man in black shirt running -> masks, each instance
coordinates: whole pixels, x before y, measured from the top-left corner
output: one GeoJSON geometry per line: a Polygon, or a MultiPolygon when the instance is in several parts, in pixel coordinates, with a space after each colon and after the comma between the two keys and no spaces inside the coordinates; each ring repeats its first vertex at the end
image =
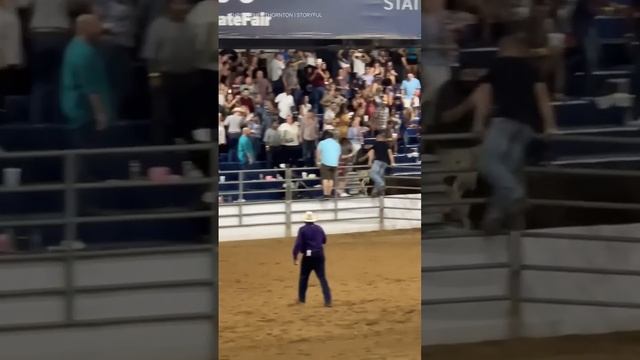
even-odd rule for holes
{"type": "Polygon", "coordinates": [[[380,195],[384,196],[385,186],[385,173],[388,166],[395,166],[394,156],[383,131],[379,131],[372,149],[368,153],[369,158],[370,176],[374,184],[374,188],[371,195],[375,197],[380,195]]]}
{"type": "Polygon", "coordinates": [[[485,121],[491,116],[491,120],[485,134],[480,157],[480,171],[492,188],[492,197],[485,215],[484,226],[487,233],[496,233],[508,221],[520,220],[526,206],[526,192],[522,176],[526,151],[536,131],[551,133],[556,131],[555,117],[550,103],[548,88],[540,77],[538,71],[532,66],[527,58],[529,51],[522,36],[514,35],[505,38],[501,41],[499,55],[474,95],[476,106],[474,129],[480,133],[485,133],[485,121]]]}

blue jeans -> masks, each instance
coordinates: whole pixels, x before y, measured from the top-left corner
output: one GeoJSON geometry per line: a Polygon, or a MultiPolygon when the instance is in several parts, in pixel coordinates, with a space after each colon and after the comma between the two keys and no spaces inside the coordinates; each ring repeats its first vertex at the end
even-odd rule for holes
{"type": "Polygon", "coordinates": [[[375,160],[372,165],[372,167],[369,174],[374,184],[374,192],[377,193],[385,189],[385,172],[388,166],[386,163],[378,160],[375,160]]]}
{"type": "Polygon", "coordinates": [[[313,111],[317,114],[322,114],[324,113],[324,109],[321,103],[325,93],[325,88],[323,87],[313,87],[311,94],[311,96],[310,103],[311,101],[313,111]]]}
{"type": "Polygon", "coordinates": [[[104,43],[101,48],[104,57],[111,87],[113,92],[113,105],[117,115],[121,114],[123,109],[123,105],[126,99],[131,96],[133,71],[133,58],[132,60],[133,49],[111,43],[104,43]]]}
{"type": "Polygon", "coordinates": [[[305,166],[309,167],[313,167],[315,162],[316,141],[310,140],[312,141],[306,140],[304,140],[302,144],[303,154],[303,158],[305,166]]]}
{"type": "Polygon", "coordinates": [[[321,286],[325,304],[331,304],[332,298],[325,272],[325,256],[304,256],[301,262],[299,284],[299,301],[303,303],[306,301],[306,294],[309,278],[312,271],[316,273],[321,286]]]}
{"type": "Polygon", "coordinates": [[[503,218],[514,203],[525,198],[526,191],[523,179],[523,173],[526,157],[526,150],[533,138],[535,132],[528,126],[510,119],[496,118],[492,120],[482,147],[480,158],[480,172],[488,182],[492,189],[492,194],[486,218],[503,218]]]}

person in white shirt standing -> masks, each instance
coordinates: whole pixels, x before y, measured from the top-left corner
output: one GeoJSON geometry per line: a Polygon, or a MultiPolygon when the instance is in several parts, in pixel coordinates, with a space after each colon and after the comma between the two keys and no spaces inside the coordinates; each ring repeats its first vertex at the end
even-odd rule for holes
{"type": "Polygon", "coordinates": [[[300,128],[298,123],[294,121],[293,114],[286,117],[286,122],[282,123],[278,129],[278,131],[281,137],[282,145],[281,152],[282,150],[282,158],[283,162],[291,167],[296,166],[301,154],[300,144],[301,136],[300,128]]]}
{"type": "Polygon", "coordinates": [[[214,89],[218,81],[216,73],[217,65],[217,55],[215,50],[217,47],[217,4],[216,0],[205,0],[198,3],[191,11],[187,18],[188,23],[195,29],[197,42],[196,47],[197,55],[198,81],[197,88],[199,113],[197,126],[200,128],[210,128],[213,122],[215,107],[213,106],[215,93],[214,89]]]}
{"type": "Polygon", "coordinates": [[[116,110],[118,115],[123,114],[125,101],[132,96],[133,57],[135,50],[135,43],[136,37],[135,28],[137,16],[134,0],[111,0],[97,2],[96,9],[103,22],[103,26],[105,33],[101,47],[105,55],[107,70],[113,91],[116,110]]]}
{"type": "Polygon", "coordinates": [[[32,14],[30,26],[32,69],[32,91],[30,99],[30,119],[32,123],[57,122],[61,117],[61,112],[59,104],[59,75],[62,63],[63,54],[67,44],[71,38],[71,19],[69,15],[69,0],[30,0],[26,5],[31,6],[32,14]]]}
{"type": "Polygon", "coordinates": [[[239,139],[241,135],[242,128],[246,125],[246,118],[248,114],[247,110],[241,107],[232,109],[232,114],[227,117],[224,122],[224,126],[227,126],[228,138],[228,162],[232,162],[236,161],[235,154],[238,144],[239,139]]]}
{"type": "Polygon", "coordinates": [[[292,109],[295,108],[295,100],[292,94],[292,89],[288,89],[276,96],[275,101],[278,107],[278,114],[280,122],[285,122],[288,116],[292,115],[292,109]]]}
{"type": "Polygon", "coordinates": [[[282,75],[286,66],[283,55],[279,53],[274,57],[269,64],[269,78],[272,83],[274,93],[278,93],[285,90],[284,88],[284,84],[282,80],[282,75]]]}
{"type": "Polygon", "coordinates": [[[13,93],[12,88],[17,80],[17,68],[22,65],[23,61],[22,36],[20,22],[16,13],[7,0],[0,0],[0,109],[4,106],[4,97],[13,93]]]}

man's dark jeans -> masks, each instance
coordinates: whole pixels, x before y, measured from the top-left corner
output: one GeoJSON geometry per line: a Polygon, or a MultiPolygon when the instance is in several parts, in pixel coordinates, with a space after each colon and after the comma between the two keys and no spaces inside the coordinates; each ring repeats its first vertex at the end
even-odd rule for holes
{"type": "MultiPolygon", "coordinates": [[[[95,126],[95,121],[91,120],[77,128],[71,128],[68,130],[69,140],[69,148],[74,149],[93,149],[102,147],[103,140],[107,130],[97,131],[95,126]]],[[[76,156],[75,160],[77,172],[76,171],[78,181],[95,181],[97,177],[96,171],[97,169],[92,163],[88,157],[83,155],[84,156],[76,156]]]]}
{"type": "Polygon", "coordinates": [[[306,294],[309,278],[312,271],[316,273],[322,289],[325,304],[331,304],[332,298],[325,272],[325,256],[306,256],[302,258],[301,266],[299,284],[299,301],[303,303],[306,301],[306,294]]]}
{"type": "Polygon", "coordinates": [[[306,167],[313,167],[315,163],[316,140],[304,140],[302,145],[303,149],[303,157],[304,163],[306,167]]]}
{"type": "Polygon", "coordinates": [[[266,152],[266,157],[267,165],[268,169],[272,169],[276,167],[280,164],[280,146],[270,146],[268,150],[266,152]]]}
{"type": "Polygon", "coordinates": [[[53,31],[51,32],[36,32],[32,33],[31,61],[32,61],[32,90],[30,98],[30,121],[33,123],[60,123],[62,118],[59,103],[59,77],[63,61],[64,51],[69,40],[69,36],[66,32],[60,31],[53,31]]]}
{"type": "MultiPolygon", "coordinates": [[[[69,147],[72,149],[93,149],[103,147],[108,130],[97,131],[95,125],[95,121],[92,120],[77,128],[72,128],[68,130],[69,140],[69,147]]],[[[75,155],[75,176],[76,182],[94,182],[110,178],[109,170],[96,161],[93,156],[81,155],[75,155]]],[[[99,193],[95,190],[87,190],[80,193],[78,197],[77,210],[80,215],[91,215],[96,207],[100,198],[99,193]]]]}
{"type": "Polygon", "coordinates": [[[192,136],[191,132],[197,127],[197,99],[195,92],[197,82],[196,81],[195,73],[163,73],[161,77],[161,85],[152,88],[153,119],[152,130],[155,144],[172,144],[174,139],[181,138],[187,141],[191,140],[192,136]]]}

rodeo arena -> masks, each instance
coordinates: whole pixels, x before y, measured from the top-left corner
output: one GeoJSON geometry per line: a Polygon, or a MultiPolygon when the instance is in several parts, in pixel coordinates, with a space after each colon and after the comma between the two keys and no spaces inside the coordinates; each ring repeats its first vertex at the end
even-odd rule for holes
{"type": "Polygon", "coordinates": [[[217,84],[217,22],[215,1],[25,1],[0,0],[0,166],[3,170],[0,197],[0,359],[217,359],[217,261],[217,176],[214,172],[218,150],[213,139],[216,122],[213,106],[217,84]]]}
{"type": "Polygon", "coordinates": [[[304,0],[255,4],[220,4],[222,14],[229,14],[240,8],[257,13],[266,6],[279,23],[267,28],[220,27],[219,148],[220,327],[220,359],[418,359],[420,355],[419,255],[420,211],[420,123],[419,10],[385,13],[383,1],[377,5],[364,1],[310,3],[304,0]],[[326,234],[322,271],[311,275],[306,297],[297,299],[299,274],[307,258],[295,267],[291,262],[291,249],[311,216],[326,234]],[[311,11],[304,19],[296,19],[300,10],[311,11]]]}
{"type": "Polygon", "coordinates": [[[640,295],[637,290],[640,276],[640,204],[637,186],[640,175],[640,105],[640,4],[636,1],[460,1],[434,1],[423,7],[423,79],[425,104],[422,142],[423,218],[422,257],[422,350],[424,359],[555,359],[638,359],[640,339],[640,295]],[[506,103],[537,108],[546,125],[528,146],[526,162],[515,159],[523,132],[495,137],[497,130],[508,131],[507,124],[522,127],[499,117],[520,112],[506,103]],[[527,211],[516,213],[515,221],[499,229],[488,228],[492,207],[509,191],[521,188],[520,169],[524,172],[527,211]],[[481,139],[477,120],[483,121],[483,88],[492,87],[497,114],[481,139]],[[506,156],[501,164],[487,164],[488,157],[500,151],[506,156]],[[530,76],[516,70],[527,67],[540,72],[530,76]],[[508,185],[504,178],[517,180],[508,185]]]}

